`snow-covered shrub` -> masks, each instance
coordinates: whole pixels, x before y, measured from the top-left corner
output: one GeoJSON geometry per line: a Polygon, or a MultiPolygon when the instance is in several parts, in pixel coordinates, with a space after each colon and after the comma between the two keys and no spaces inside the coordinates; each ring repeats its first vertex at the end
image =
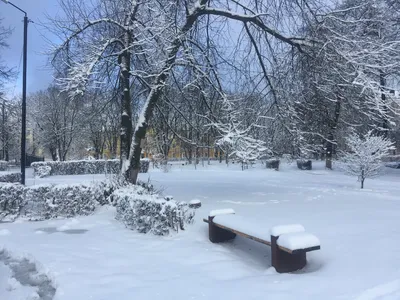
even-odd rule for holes
{"type": "MultiPolygon", "coordinates": [[[[150,179],[146,182],[145,182],[138,180],[136,183],[136,185],[140,186],[145,189],[147,193],[153,195],[157,194],[161,194],[163,191],[163,189],[156,189],[152,183],[151,185],[150,179]]],[[[126,183],[125,185],[127,185],[126,183]]]]}
{"type": "Polygon", "coordinates": [[[38,166],[35,170],[35,176],[42,178],[50,176],[52,170],[50,166],[38,166]]]}
{"type": "Polygon", "coordinates": [[[310,160],[299,159],[298,161],[297,159],[297,167],[302,170],[312,170],[312,161],[310,160]]]}
{"type": "Polygon", "coordinates": [[[39,167],[50,167],[51,169],[50,175],[72,175],[91,174],[114,173],[118,173],[120,161],[116,159],[114,160],[87,160],[65,161],[55,161],[35,162],[31,165],[34,169],[35,175],[39,173],[39,167]]]}
{"type": "Polygon", "coordinates": [[[6,171],[8,168],[8,164],[10,164],[6,161],[4,161],[0,160],[0,171],[6,171]]]}
{"type": "MultiPolygon", "coordinates": [[[[43,168],[50,168],[50,175],[70,175],[93,174],[115,174],[119,173],[120,169],[120,160],[116,159],[110,160],[87,160],[65,161],[57,161],[35,162],[30,165],[34,168],[34,173],[37,177],[41,173],[43,168]]],[[[147,173],[149,168],[150,161],[147,159],[141,159],[140,172],[143,173],[147,173]]]]}
{"type": "Polygon", "coordinates": [[[382,168],[382,158],[386,156],[389,151],[394,149],[393,143],[388,139],[381,136],[376,136],[370,130],[367,134],[361,136],[355,133],[346,138],[348,151],[342,151],[339,161],[339,167],[344,170],[347,174],[357,176],[361,184],[361,188],[363,188],[365,179],[375,177],[379,175],[382,168]]]}
{"type": "Polygon", "coordinates": [[[34,169],[35,175],[36,176],[40,178],[42,178],[47,177],[51,175],[51,167],[49,166],[39,166],[34,169]]]}
{"type": "MultiPolygon", "coordinates": [[[[95,194],[95,200],[101,205],[105,205],[109,204],[114,205],[113,200],[111,196],[115,190],[132,184],[126,181],[126,179],[121,176],[115,176],[110,181],[110,179],[93,183],[93,188],[97,191],[95,194]]],[[[136,184],[141,184],[143,183],[139,182],[136,184]]]]}
{"type": "Polygon", "coordinates": [[[20,184],[2,183],[0,186],[0,220],[13,220],[19,216],[21,210],[24,205],[24,186],[20,184]]]}
{"type": "Polygon", "coordinates": [[[21,173],[11,173],[9,174],[5,174],[0,176],[0,182],[15,183],[19,183],[21,180],[21,173]]]}
{"type": "Polygon", "coordinates": [[[271,169],[279,170],[279,168],[280,160],[278,159],[268,159],[270,160],[266,160],[266,168],[271,169]]]}
{"type": "Polygon", "coordinates": [[[185,225],[193,222],[194,215],[194,211],[189,208],[186,202],[168,201],[161,199],[154,195],[149,195],[141,186],[132,186],[125,188],[119,189],[114,192],[112,197],[116,203],[117,210],[117,214],[116,218],[125,224],[130,229],[143,233],[152,233],[156,235],[165,235],[169,234],[171,230],[176,232],[185,229],[185,225]]]}
{"type": "Polygon", "coordinates": [[[98,204],[95,198],[99,196],[95,185],[73,184],[67,185],[39,185],[26,188],[25,197],[25,202],[26,206],[24,209],[24,214],[33,219],[48,219],[60,217],[72,217],[78,215],[87,215],[92,214],[98,204]]]}
{"type": "Polygon", "coordinates": [[[110,197],[114,191],[129,184],[122,178],[116,177],[111,180],[97,182],[85,184],[74,184],[62,185],[46,184],[26,187],[22,185],[5,183],[0,185],[0,220],[7,219],[14,220],[17,216],[22,215],[32,220],[40,220],[61,217],[72,217],[78,215],[88,215],[94,212],[95,208],[100,205],[110,204],[110,197]]]}

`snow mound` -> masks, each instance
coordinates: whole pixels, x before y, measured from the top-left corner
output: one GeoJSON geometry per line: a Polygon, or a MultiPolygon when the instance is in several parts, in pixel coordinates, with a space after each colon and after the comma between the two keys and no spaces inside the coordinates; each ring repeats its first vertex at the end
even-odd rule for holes
{"type": "Polygon", "coordinates": [[[5,273],[9,277],[6,281],[3,287],[0,281],[0,299],[13,299],[42,300],[52,300],[56,292],[56,289],[51,279],[45,274],[38,270],[37,264],[26,258],[18,258],[11,255],[8,251],[0,249],[0,275],[5,273]]]}
{"type": "Polygon", "coordinates": [[[312,247],[320,246],[320,242],[318,238],[315,236],[309,233],[301,232],[297,232],[293,233],[289,233],[280,235],[278,240],[277,243],[278,245],[286,248],[292,250],[304,249],[312,247]]]}

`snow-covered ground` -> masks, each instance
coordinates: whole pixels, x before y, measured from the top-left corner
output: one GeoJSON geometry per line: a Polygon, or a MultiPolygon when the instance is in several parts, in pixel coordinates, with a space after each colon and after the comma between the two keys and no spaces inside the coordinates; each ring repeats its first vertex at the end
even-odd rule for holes
{"type": "MultiPolygon", "coordinates": [[[[212,166],[198,167],[186,166],[176,163],[170,172],[166,173],[156,170],[140,175],[140,179],[145,180],[150,177],[155,186],[164,190],[164,195],[173,195],[175,200],[201,199],[202,207],[197,210],[196,221],[188,230],[169,237],[161,237],[139,234],[128,230],[120,223],[114,220],[115,212],[114,208],[102,207],[93,216],[37,222],[0,223],[0,246],[16,256],[26,256],[39,264],[41,272],[49,277],[56,288],[55,300],[146,299],[172,299],[176,300],[201,299],[400,299],[400,170],[386,168],[387,174],[377,179],[365,181],[365,190],[360,190],[356,178],[325,170],[322,163],[315,163],[313,171],[300,171],[294,166],[284,165],[279,172],[263,169],[259,166],[242,172],[239,165],[227,166],[214,161],[212,166]],[[270,265],[270,250],[267,246],[239,237],[232,242],[217,244],[209,243],[207,225],[201,221],[211,209],[233,208],[237,214],[257,222],[261,232],[268,232],[272,225],[300,223],[311,233],[315,234],[321,241],[321,250],[308,253],[308,265],[304,270],[290,274],[278,274],[270,265]]],[[[0,299],[10,300],[21,299],[9,292],[10,270],[0,262],[0,299]]],[[[53,182],[70,182],[83,180],[78,176],[55,176],[48,179],[53,182]]]]}

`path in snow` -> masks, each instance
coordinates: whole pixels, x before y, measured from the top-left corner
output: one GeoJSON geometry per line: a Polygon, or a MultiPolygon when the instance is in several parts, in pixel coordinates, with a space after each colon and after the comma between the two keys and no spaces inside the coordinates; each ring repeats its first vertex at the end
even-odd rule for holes
{"type": "MultiPolygon", "coordinates": [[[[25,258],[20,259],[12,257],[6,250],[0,250],[0,274],[8,273],[9,268],[11,275],[7,280],[5,296],[7,296],[7,300],[11,296],[15,299],[22,299],[21,296],[25,297],[25,299],[34,300],[53,300],[56,290],[51,280],[46,275],[39,272],[35,263],[32,262],[25,258]],[[17,290],[17,292],[13,291],[17,290]]],[[[0,284],[0,295],[5,292],[1,291],[2,284],[0,284]]],[[[4,276],[2,276],[3,280],[4,282],[4,276]]]]}

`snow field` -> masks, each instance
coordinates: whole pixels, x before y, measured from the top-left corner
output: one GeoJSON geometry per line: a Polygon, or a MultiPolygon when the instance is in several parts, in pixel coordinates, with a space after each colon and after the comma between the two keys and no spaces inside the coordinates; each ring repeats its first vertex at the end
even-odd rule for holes
{"type": "MultiPolygon", "coordinates": [[[[149,299],[274,299],[400,299],[400,269],[397,263],[400,259],[400,226],[399,171],[389,168],[386,175],[367,182],[366,189],[360,190],[356,178],[347,176],[337,171],[325,171],[321,163],[313,163],[314,171],[301,171],[295,166],[282,165],[279,172],[264,169],[260,166],[244,171],[240,171],[240,165],[227,166],[214,161],[212,166],[199,167],[174,165],[169,173],[151,169],[149,174],[140,174],[140,179],[146,181],[149,176],[156,188],[164,188],[164,194],[173,195],[176,201],[202,200],[202,207],[196,210],[195,224],[176,235],[161,237],[139,234],[129,230],[116,220],[114,207],[102,207],[94,215],[66,220],[52,220],[40,222],[18,222],[0,224],[0,245],[15,255],[28,254],[41,263],[52,275],[56,284],[55,300],[149,299]],[[299,223],[319,238],[323,249],[307,253],[308,263],[303,270],[290,274],[278,274],[270,265],[270,247],[237,236],[232,242],[213,244],[208,240],[208,227],[202,220],[211,210],[231,208],[239,215],[258,224],[268,236],[271,225],[299,223]]],[[[0,277],[8,281],[9,275],[0,263],[0,277]]],[[[57,180],[63,181],[63,176],[55,176],[57,180]]]]}

